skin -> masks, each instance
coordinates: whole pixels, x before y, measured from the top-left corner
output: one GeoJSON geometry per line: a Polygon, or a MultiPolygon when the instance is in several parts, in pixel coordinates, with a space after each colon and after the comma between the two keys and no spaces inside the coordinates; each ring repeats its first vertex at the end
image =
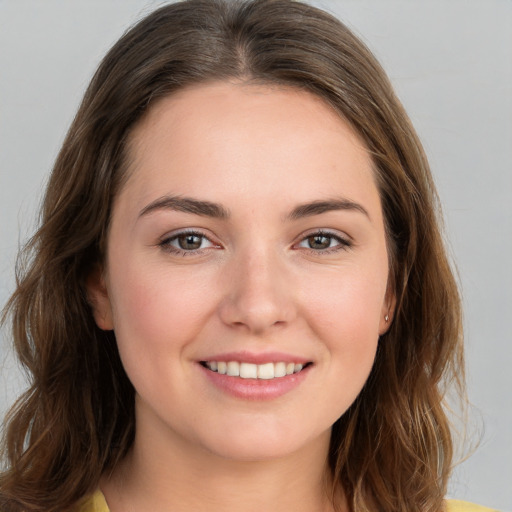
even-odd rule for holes
{"type": "MultiPolygon", "coordinates": [[[[387,329],[386,315],[391,315],[393,298],[388,291],[388,261],[381,205],[369,155],[355,132],[320,99],[304,91],[251,84],[221,82],[188,88],[156,103],[131,134],[129,149],[129,178],[114,202],[105,268],[90,279],[89,292],[98,326],[115,331],[123,364],[136,390],[136,439],[131,453],[110,478],[103,478],[102,489],[113,512],[135,510],[310,511],[333,510],[324,490],[329,484],[326,462],[331,426],[355,400],[371,370],[380,334],[387,329]],[[303,358],[312,363],[300,385],[272,400],[251,400],[233,396],[213,384],[199,362],[222,352],[243,351],[259,354],[273,350],[303,358]],[[163,196],[191,198],[218,204],[228,216],[223,218],[153,206],[163,196]],[[297,214],[299,204],[344,200],[343,208],[297,214]],[[200,233],[198,250],[180,250],[179,233],[186,229],[200,233]]],[[[341,510],[347,506],[339,495],[341,510]]]]}

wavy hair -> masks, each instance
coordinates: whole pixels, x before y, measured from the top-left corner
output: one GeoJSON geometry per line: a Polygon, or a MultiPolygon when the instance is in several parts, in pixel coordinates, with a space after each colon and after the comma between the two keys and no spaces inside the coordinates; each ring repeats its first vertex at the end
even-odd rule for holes
{"type": "Polygon", "coordinates": [[[95,324],[86,293],[86,279],[103,260],[113,198],[117,195],[126,175],[125,149],[131,130],[155,101],[191,84],[233,79],[301,88],[321,98],[358,132],[371,156],[385,220],[392,284],[397,301],[392,326],[379,342],[375,363],[365,387],[350,408],[333,426],[329,460],[335,486],[342,485],[353,511],[432,512],[441,510],[452,462],[452,437],[443,405],[447,383],[455,383],[462,394],[464,386],[460,299],[443,243],[438,199],[422,146],[384,71],[366,46],[335,18],[319,9],[291,0],[226,1],[222,0],[188,0],[160,7],[128,31],[110,50],[94,75],[57,158],[44,198],[39,229],[22,252],[17,267],[17,287],[3,313],[12,320],[12,336],[20,360],[30,376],[30,386],[7,415],[4,437],[5,468],[0,475],[0,508],[5,512],[54,512],[73,509],[82,497],[95,490],[101,474],[112,469],[126,454],[134,439],[134,390],[121,365],[114,334],[100,330],[95,324]]]}

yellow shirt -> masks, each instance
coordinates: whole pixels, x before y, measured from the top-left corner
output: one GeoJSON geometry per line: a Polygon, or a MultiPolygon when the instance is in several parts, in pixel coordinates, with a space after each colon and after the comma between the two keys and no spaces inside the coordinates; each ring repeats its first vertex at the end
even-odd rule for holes
{"type": "MultiPolygon", "coordinates": [[[[100,490],[98,491],[88,499],[82,506],[78,512],[110,512],[104,497],[100,490]]],[[[466,502],[455,500],[447,500],[447,512],[499,512],[488,508],[466,502]]]]}
{"type": "MultiPolygon", "coordinates": [[[[499,511],[478,505],[472,504],[464,501],[454,500],[447,500],[447,512],[499,512],[499,511]]],[[[105,510],[108,512],[108,509],[105,510]]]]}

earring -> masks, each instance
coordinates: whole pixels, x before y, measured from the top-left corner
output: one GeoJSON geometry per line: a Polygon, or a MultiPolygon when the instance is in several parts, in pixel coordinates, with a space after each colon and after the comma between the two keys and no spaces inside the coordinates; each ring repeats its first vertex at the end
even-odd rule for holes
{"type": "Polygon", "coordinates": [[[386,323],[389,321],[389,316],[387,313],[384,318],[386,323]]]}

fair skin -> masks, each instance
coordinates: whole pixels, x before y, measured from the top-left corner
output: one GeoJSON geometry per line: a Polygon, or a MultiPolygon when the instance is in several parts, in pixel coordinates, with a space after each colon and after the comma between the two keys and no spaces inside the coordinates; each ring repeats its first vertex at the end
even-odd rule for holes
{"type": "Polygon", "coordinates": [[[360,139],[323,101],[304,91],[251,84],[221,82],[190,87],[158,102],[132,132],[129,147],[129,177],[114,202],[105,269],[89,281],[89,293],[99,327],[114,330],[123,364],[136,390],[136,439],[128,458],[100,484],[112,511],[286,511],[309,512],[333,509],[326,492],[329,487],[327,456],[331,426],[354,401],[371,371],[379,336],[386,331],[393,300],[388,291],[388,256],[380,201],[369,157],[360,139]],[[231,363],[227,373],[241,371],[244,376],[222,375],[223,363],[231,363]]]}

